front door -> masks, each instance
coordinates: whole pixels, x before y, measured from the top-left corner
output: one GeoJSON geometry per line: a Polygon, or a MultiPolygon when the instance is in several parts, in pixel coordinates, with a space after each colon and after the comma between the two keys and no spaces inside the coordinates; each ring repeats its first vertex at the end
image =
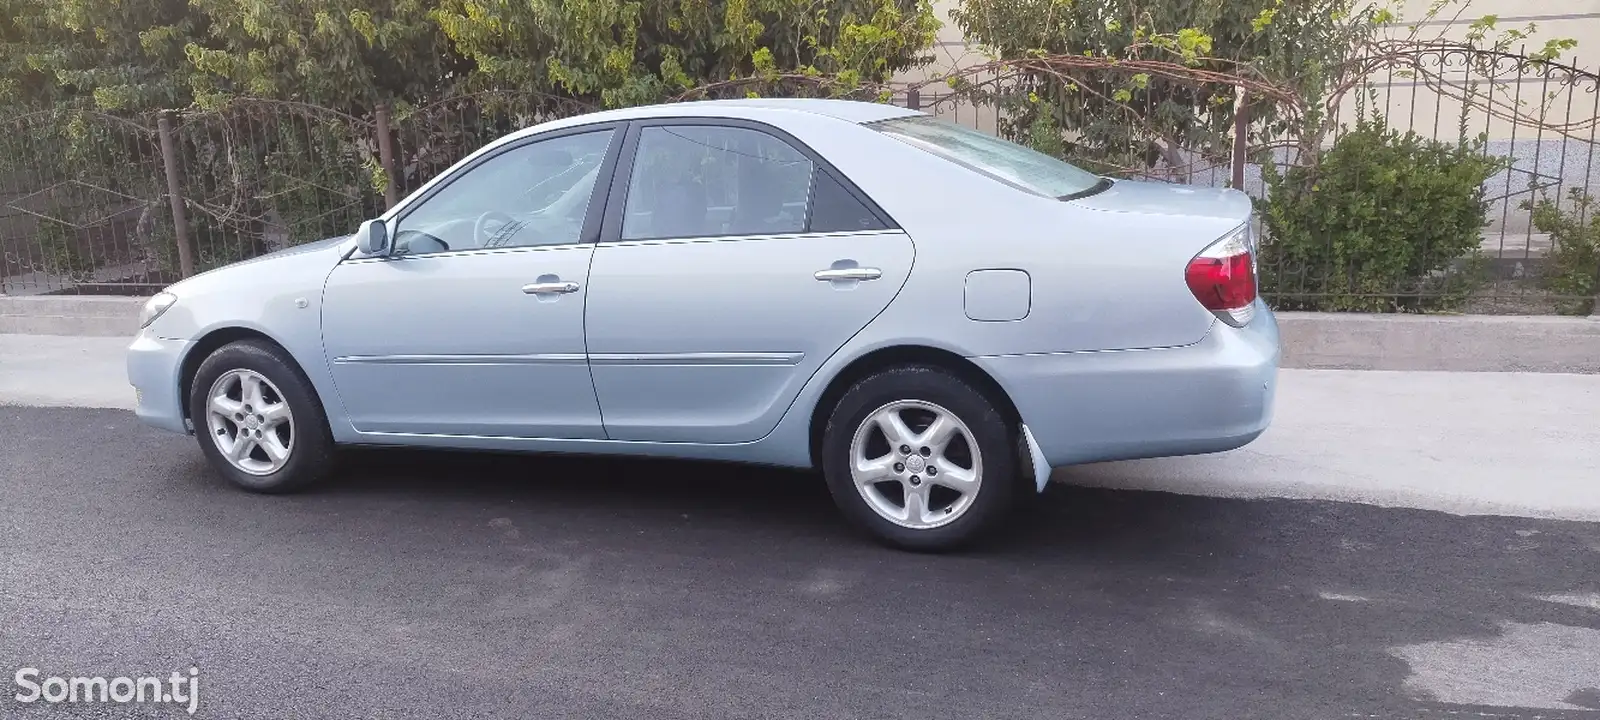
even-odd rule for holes
{"type": "Polygon", "coordinates": [[[512,146],[453,171],[455,176],[400,211],[391,225],[396,250],[388,257],[356,258],[340,264],[328,278],[324,296],[324,344],[341,402],[358,432],[576,439],[605,437],[586,361],[583,330],[591,260],[604,202],[594,191],[607,187],[622,133],[612,126],[568,131],[512,146]]]}
{"type": "Polygon", "coordinates": [[[757,440],[772,430],[805,383],[831,355],[887,306],[910,272],[913,250],[910,239],[798,145],[757,125],[726,121],[719,124],[690,124],[675,120],[636,127],[637,147],[627,178],[620,228],[608,228],[594,258],[587,313],[587,335],[591,367],[609,438],[634,441],[733,443],[757,440]]]}

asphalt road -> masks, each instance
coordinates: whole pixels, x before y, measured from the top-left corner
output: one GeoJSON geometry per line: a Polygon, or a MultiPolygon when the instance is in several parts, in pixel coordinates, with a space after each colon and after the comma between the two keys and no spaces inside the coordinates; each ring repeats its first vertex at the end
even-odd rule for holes
{"type": "Polygon", "coordinates": [[[159,675],[199,668],[198,718],[1119,718],[1582,717],[1600,706],[1600,525],[1300,500],[1212,498],[1055,485],[1000,541],[966,555],[929,557],[884,550],[847,532],[819,483],[807,476],[733,466],[398,452],[353,454],[332,484],[291,498],[248,496],[213,481],[191,440],[143,428],[121,411],[0,406],[0,717],[187,717],[176,706],[52,705],[14,702],[14,668],[39,667],[45,675],[159,675]]]}

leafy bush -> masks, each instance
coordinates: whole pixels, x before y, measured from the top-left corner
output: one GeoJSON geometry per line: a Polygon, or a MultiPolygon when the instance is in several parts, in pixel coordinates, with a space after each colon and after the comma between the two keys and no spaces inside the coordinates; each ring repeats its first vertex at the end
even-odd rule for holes
{"type": "Polygon", "coordinates": [[[1537,230],[1551,235],[1552,245],[1547,267],[1539,276],[1544,289],[1559,297],[1559,311],[1565,314],[1587,315],[1595,311],[1595,295],[1600,289],[1600,231],[1600,222],[1595,216],[1594,198],[1581,188],[1573,188],[1568,193],[1573,205],[1571,212],[1563,211],[1557,202],[1545,197],[1532,207],[1532,222],[1537,230]]]}
{"type": "MultiPolygon", "coordinates": [[[[927,59],[939,25],[930,0],[671,0],[530,0],[512,3],[465,0],[0,0],[0,106],[11,111],[12,131],[0,135],[0,177],[20,179],[22,194],[75,181],[93,198],[56,209],[63,227],[92,228],[108,215],[169,204],[153,109],[181,109],[172,120],[189,241],[198,269],[293,244],[344,233],[381,210],[388,179],[379,163],[375,111],[386,106],[393,142],[396,190],[407,193],[482,144],[521,127],[594,109],[691,97],[797,94],[878,96],[877,84],[927,59]]],[[[51,268],[78,272],[108,258],[53,237],[51,268]]],[[[157,234],[150,223],[145,240],[166,242],[146,253],[165,267],[176,262],[172,234],[157,234]]]]}
{"type": "Polygon", "coordinates": [[[1503,166],[1503,161],[1483,154],[1483,139],[1453,144],[1426,139],[1410,131],[1402,135],[1376,118],[1364,118],[1316,160],[1281,173],[1269,162],[1263,170],[1269,196],[1261,203],[1266,230],[1261,265],[1263,292],[1284,309],[1381,312],[1434,310],[1460,300],[1464,290],[1458,281],[1452,293],[1449,270],[1453,262],[1476,254],[1486,220],[1485,181],[1503,166]]]}
{"type": "Polygon", "coordinates": [[[926,58],[939,25],[930,0],[721,0],[525,0],[518,2],[481,2],[477,0],[278,0],[269,3],[228,0],[0,0],[0,104],[12,107],[85,106],[107,111],[219,106],[238,96],[304,102],[362,117],[378,104],[422,106],[464,93],[493,90],[548,94],[603,107],[662,101],[696,88],[759,74],[829,77],[844,85],[883,81],[926,58]]]}

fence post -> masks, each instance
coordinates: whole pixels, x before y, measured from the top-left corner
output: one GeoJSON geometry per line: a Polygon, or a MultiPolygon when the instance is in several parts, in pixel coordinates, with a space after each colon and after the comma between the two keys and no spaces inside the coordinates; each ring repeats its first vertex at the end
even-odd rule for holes
{"type": "Polygon", "coordinates": [[[1232,164],[1232,184],[1234,189],[1242,191],[1245,179],[1246,158],[1248,143],[1248,131],[1247,96],[1243,86],[1236,86],[1236,92],[1232,164]]]}
{"type": "Polygon", "coordinates": [[[916,88],[911,88],[907,90],[906,99],[906,105],[907,109],[916,110],[920,110],[920,91],[916,88]]]}
{"type": "Polygon", "coordinates": [[[388,105],[380,104],[375,108],[375,119],[379,157],[386,180],[384,193],[386,208],[392,208],[398,203],[398,189],[394,169],[392,140],[388,105]]]}
{"type": "Polygon", "coordinates": [[[1589,317],[1595,320],[1600,320],[1600,265],[1597,265],[1595,276],[1596,281],[1595,286],[1596,290],[1589,317]]]}
{"type": "Polygon", "coordinates": [[[181,189],[177,145],[170,111],[162,111],[158,116],[158,132],[175,235],[181,276],[185,278],[192,276],[194,272],[193,248],[190,242],[185,203],[181,189]]]}

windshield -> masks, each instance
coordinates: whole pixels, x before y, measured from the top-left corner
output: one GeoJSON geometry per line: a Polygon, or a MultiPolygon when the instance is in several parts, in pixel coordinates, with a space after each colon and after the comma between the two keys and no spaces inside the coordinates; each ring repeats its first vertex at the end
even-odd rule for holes
{"type": "Polygon", "coordinates": [[[1030,192],[1055,198],[1068,199],[1094,193],[1109,186],[1109,182],[1085,170],[1030,148],[929,116],[912,116],[873,123],[871,127],[897,139],[996,178],[1030,192]]]}

